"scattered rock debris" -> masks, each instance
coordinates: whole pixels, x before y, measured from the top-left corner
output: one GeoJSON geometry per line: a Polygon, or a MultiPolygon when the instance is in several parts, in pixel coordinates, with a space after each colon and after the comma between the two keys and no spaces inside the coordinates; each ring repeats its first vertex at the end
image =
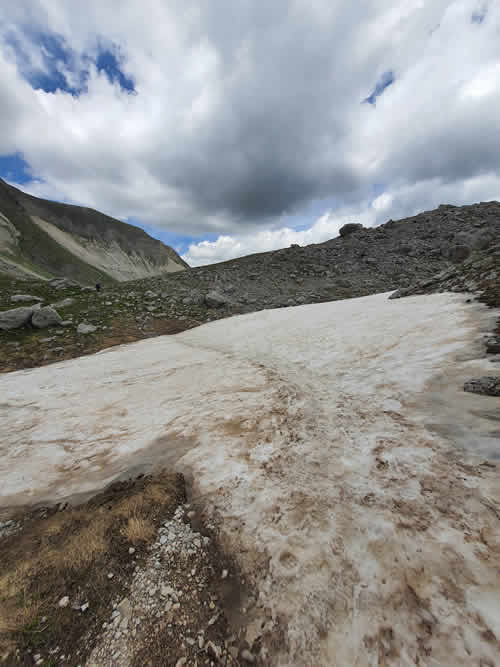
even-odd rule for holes
{"type": "Polygon", "coordinates": [[[157,665],[239,665],[257,661],[246,641],[246,629],[241,623],[230,629],[228,619],[231,604],[238,604],[240,582],[235,569],[217,549],[215,538],[206,533],[214,526],[193,528],[187,515],[194,511],[185,501],[183,476],[163,473],[115,484],[83,505],[72,507],[66,503],[30,511],[0,523],[0,571],[7,588],[0,607],[0,664],[12,665],[130,666],[157,665]]]}
{"type": "Polygon", "coordinates": [[[464,391],[490,396],[496,396],[500,397],[500,376],[484,376],[477,379],[472,379],[464,383],[464,391]]]}

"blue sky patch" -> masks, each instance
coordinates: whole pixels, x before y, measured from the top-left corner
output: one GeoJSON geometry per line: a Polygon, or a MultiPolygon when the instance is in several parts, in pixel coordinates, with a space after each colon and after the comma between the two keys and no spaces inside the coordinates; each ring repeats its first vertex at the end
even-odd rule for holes
{"type": "Polygon", "coordinates": [[[30,28],[26,28],[21,35],[12,32],[7,38],[7,42],[14,52],[19,69],[22,75],[34,89],[41,89],[50,94],[59,90],[77,96],[86,90],[90,67],[95,66],[98,71],[104,73],[111,83],[118,83],[122,90],[130,93],[135,91],[134,82],[131,78],[126,76],[120,67],[120,61],[118,49],[99,47],[96,54],[83,53],[79,54],[69,47],[63,37],[55,33],[45,33],[33,32],[30,28]],[[37,50],[41,56],[43,67],[35,67],[30,57],[29,48],[37,50]]]}
{"type": "Polygon", "coordinates": [[[472,14],[471,18],[471,22],[473,23],[480,24],[485,20],[487,12],[487,11],[486,7],[485,9],[476,11],[472,14]]]}
{"type": "Polygon", "coordinates": [[[119,62],[115,55],[110,50],[102,50],[97,57],[96,63],[97,71],[104,72],[112,83],[117,82],[123,90],[134,92],[134,83],[132,79],[126,77],[119,67],[119,62]]]}
{"type": "Polygon", "coordinates": [[[25,184],[31,182],[33,179],[30,168],[19,152],[14,154],[4,155],[0,155],[0,178],[16,184],[25,184]]]}
{"type": "Polygon", "coordinates": [[[374,89],[368,97],[363,100],[363,103],[367,103],[373,105],[375,105],[377,99],[385,90],[389,86],[395,82],[395,76],[392,70],[387,70],[389,71],[384,72],[376,84],[374,89]]]}

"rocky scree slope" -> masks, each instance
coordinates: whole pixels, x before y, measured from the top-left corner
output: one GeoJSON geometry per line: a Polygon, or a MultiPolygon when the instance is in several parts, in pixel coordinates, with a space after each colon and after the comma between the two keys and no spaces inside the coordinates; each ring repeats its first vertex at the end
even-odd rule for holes
{"type": "Polygon", "coordinates": [[[0,180],[0,273],[8,274],[19,278],[65,276],[81,282],[95,282],[110,283],[183,270],[188,266],[172,248],[151,237],[141,229],[117,220],[92,209],[40,199],[27,194],[0,180]]]}
{"type": "MultiPolygon", "coordinates": [[[[38,331],[28,324],[22,328],[0,333],[0,370],[5,371],[39,365],[92,352],[114,345],[160,334],[175,333],[208,321],[264,309],[349,298],[408,287],[422,281],[428,281],[441,272],[474,265],[478,260],[487,261],[488,251],[500,237],[500,203],[490,202],[461,207],[446,206],[399,221],[391,221],[377,228],[367,229],[351,224],[342,229],[340,237],[319,244],[302,247],[296,246],[271,252],[256,254],[217,264],[108,286],[99,293],[67,281],[42,282],[34,279],[26,281],[0,277],[0,320],[3,311],[30,304],[18,300],[19,296],[34,296],[42,306],[65,303],[55,308],[66,325],[38,331]],[[91,327],[82,332],[82,324],[91,327]]],[[[489,282],[498,285],[497,277],[489,282]]]]}
{"type": "Polygon", "coordinates": [[[174,312],[188,305],[190,315],[203,318],[207,308],[212,309],[209,317],[242,312],[361,296],[409,286],[462,262],[475,251],[481,253],[500,237],[500,202],[491,202],[461,207],[444,205],[435,210],[397,221],[390,221],[376,228],[364,228],[360,225],[349,224],[340,230],[340,236],[324,243],[301,247],[297,245],[271,252],[256,254],[221,263],[193,269],[175,275],[133,282],[134,288],[148,291],[155,310],[174,312]]]}

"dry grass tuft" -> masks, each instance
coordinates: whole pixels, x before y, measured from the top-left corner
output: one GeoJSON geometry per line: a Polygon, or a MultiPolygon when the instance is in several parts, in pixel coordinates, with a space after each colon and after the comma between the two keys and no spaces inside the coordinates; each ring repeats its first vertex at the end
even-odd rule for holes
{"type": "Polygon", "coordinates": [[[108,528],[108,521],[101,517],[99,517],[71,536],[65,543],[63,547],[56,550],[50,550],[47,555],[46,562],[50,563],[51,567],[60,570],[64,569],[77,570],[86,567],[108,551],[109,544],[106,538],[106,532],[108,528]]]}
{"type": "Polygon", "coordinates": [[[144,510],[144,500],[142,494],[140,493],[121,500],[112,511],[116,516],[127,518],[142,513],[144,510]]]}
{"type": "Polygon", "coordinates": [[[64,550],[59,553],[61,563],[66,567],[73,569],[78,569],[86,566],[103,554],[108,550],[108,541],[105,536],[108,525],[103,518],[93,521],[78,533],[69,539],[64,550]]]}
{"type": "Polygon", "coordinates": [[[68,527],[76,521],[85,519],[85,513],[77,509],[73,509],[63,512],[59,512],[48,519],[44,528],[44,536],[53,537],[65,532],[68,527]]]}
{"type": "Polygon", "coordinates": [[[152,538],[155,532],[155,529],[152,523],[149,519],[139,516],[133,516],[128,519],[127,524],[121,528],[121,534],[129,541],[133,543],[144,542],[152,538]]]}
{"type": "Polygon", "coordinates": [[[0,600],[4,600],[18,596],[24,593],[27,587],[30,574],[33,571],[37,564],[37,559],[34,560],[27,557],[27,560],[19,562],[15,568],[6,572],[0,576],[0,600]]]}
{"type": "Polygon", "coordinates": [[[131,482],[119,482],[86,504],[28,522],[25,531],[2,542],[0,549],[0,665],[5,656],[16,650],[31,663],[32,655],[45,650],[48,641],[72,651],[76,643],[87,634],[89,620],[58,607],[58,600],[67,592],[79,590],[78,597],[89,601],[98,629],[102,624],[103,614],[108,613],[110,598],[121,585],[118,577],[108,581],[105,572],[116,569],[125,572],[134,567],[130,557],[122,564],[125,542],[142,546],[155,536],[157,527],[164,516],[168,516],[184,496],[182,479],[174,475],[160,475],[154,479],[141,478],[131,482]],[[41,626],[43,616],[49,620],[41,626]]]}
{"type": "Polygon", "coordinates": [[[21,606],[14,607],[12,606],[2,606],[0,613],[0,634],[6,634],[18,631],[19,629],[28,625],[34,622],[37,616],[40,605],[38,603],[26,602],[21,606]]]}
{"type": "Polygon", "coordinates": [[[168,489],[165,488],[165,486],[157,483],[153,483],[147,487],[144,493],[144,496],[148,504],[152,502],[153,504],[161,506],[170,503],[172,499],[172,496],[168,489]]]}

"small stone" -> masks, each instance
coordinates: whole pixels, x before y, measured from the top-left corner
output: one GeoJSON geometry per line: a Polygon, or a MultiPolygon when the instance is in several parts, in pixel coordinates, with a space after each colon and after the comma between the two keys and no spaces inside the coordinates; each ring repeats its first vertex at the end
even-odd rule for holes
{"type": "Polygon", "coordinates": [[[184,664],[185,666],[187,662],[187,658],[186,657],[182,657],[177,660],[175,667],[184,667],[184,664]]]}
{"type": "Polygon", "coordinates": [[[222,652],[221,648],[211,641],[208,641],[206,647],[206,652],[211,655],[218,660],[220,659],[222,652]]]}
{"type": "Polygon", "coordinates": [[[64,596],[59,600],[58,605],[61,608],[67,607],[69,603],[69,598],[68,596],[64,596]]]}
{"type": "Polygon", "coordinates": [[[219,613],[217,613],[211,618],[209,620],[207,625],[210,626],[214,625],[217,620],[219,616],[219,613]]]}
{"type": "Polygon", "coordinates": [[[480,378],[470,380],[464,383],[464,391],[474,393],[490,396],[500,396],[500,376],[484,376],[480,378]]]}
{"type": "Polygon", "coordinates": [[[12,301],[10,302],[31,302],[36,301],[41,302],[44,300],[40,297],[31,295],[21,294],[18,294],[11,296],[10,300],[12,301]]]}
{"type": "Polygon", "coordinates": [[[132,555],[134,554],[136,550],[134,549],[136,548],[130,547],[128,551],[129,554],[132,555]]]}
{"type": "Polygon", "coordinates": [[[87,334],[95,332],[97,330],[96,326],[90,324],[80,323],[77,328],[77,333],[82,334],[87,334]]]}
{"type": "Polygon", "coordinates": [[[249,663],[253,663],[255,662],[255,658],[253,654],[247,649],[244,649],[241,653],[241,655],[242,659],[249,663]]]}
{"type": "Polygon", "coordinates": [[[111,573],[111,572],[107,574],[107,578],[110,580],[113,579],[114,575],[114,573],[111,573]]]}
{"type": "Polygon", "coordinates": [[[228,574],[228,570],[226,569],[225,568],[222,572],[221,577],[223,579],[227,578],[228,574]]]}
{"type": "Polygon", "coordinates": [[[83,612],[87,611],[87,610],[89,607],[89,603],[87,602],[82,605],[81,604],[80,610],[83,612]]]}

